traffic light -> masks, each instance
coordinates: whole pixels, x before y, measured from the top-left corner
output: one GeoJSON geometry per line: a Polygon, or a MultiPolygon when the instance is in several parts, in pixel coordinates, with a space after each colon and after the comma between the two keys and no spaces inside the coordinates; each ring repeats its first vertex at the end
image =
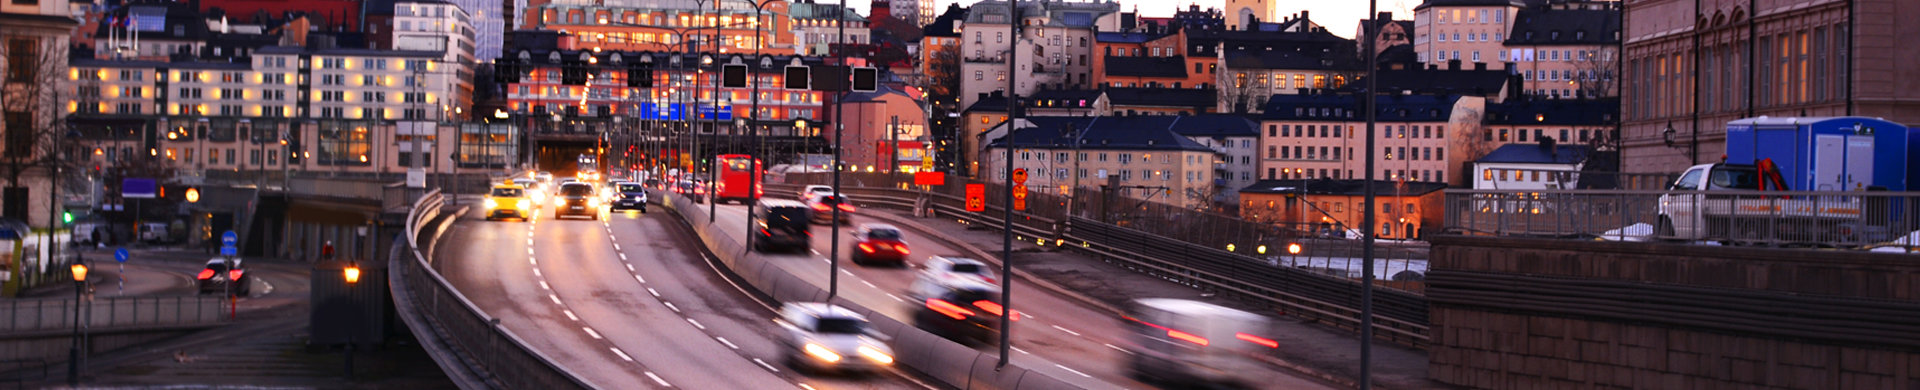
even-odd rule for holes
{"type": "Polygon", "coordinates": [[[858,92],[872,92],[877,91],[878,75],[878,69],[871,67],[857,67],[852,69],[852,90],[858,92]]]}
{"type": "Polygon", "coordinates": [[[810,88],[810,68],[806,66],[789,66],[785,68],[784,77],[784,89],[803,90],[810,88]]]}
{"type": "Polygon", "coordinates": [[[75,220],[71,211],[62,211],[62,219],[63,223],[71,224],[75,220]]]}
{"type": "Polygon", "coordinates": [[[738,64],[723,65],[722,74],[723,79],[722,86],[728,88],[744,88],[748,86],[747,81],[747,66],[738,64]]]}

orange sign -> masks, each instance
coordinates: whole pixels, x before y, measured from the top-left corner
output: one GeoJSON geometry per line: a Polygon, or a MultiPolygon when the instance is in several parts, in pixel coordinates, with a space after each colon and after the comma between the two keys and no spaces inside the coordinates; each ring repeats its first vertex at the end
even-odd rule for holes
{"type": "Polygon", "coordinates": [[[914,185],[926,185],[935,186],[944,185],[944,172],[921,171],[914,174],[914,185]]]}
{"type": "Polygon", "coordinates": [[[1013,189],[1013,206],[1015,210],[1020,211],[1026,210],[1026,201],[1028,193],[1027,187],[1023,185],[1016,185],[1013,189]]]}
{"type": "Polygon", "coordinates": [[[980,212],[985,211],[985,188],[983,184],[966,184],[966,190],[965,207],[967,211],[974,212],[980,212]]]}
{"type": "Polygon", "coordinates": [[[1012,182],[1015,184],[1024,184],[1027,180],[1028,176],[1027,172],[1024,168],[1014,169],[1012,176],[1012,182]]]}

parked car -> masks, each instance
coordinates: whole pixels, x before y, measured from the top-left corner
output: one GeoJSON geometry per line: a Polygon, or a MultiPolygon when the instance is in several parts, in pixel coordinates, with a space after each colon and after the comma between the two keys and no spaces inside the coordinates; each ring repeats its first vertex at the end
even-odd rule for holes
{"type": "Polygon", "coordinates": [[[894,363],[893,353],[880,334],[871,327],[865,317],[847,308],[816,302],[783,304],[778,324],[787,331],[787,336],[779,340],[783,348],[784,361],[791,368],[813,371],[825,370],[870,372],[884,369],[894,363]]]}
{"type": "Polygon", "coordinates": [[[246,271],[243,260],[237,259],[216,258],[207,261],[203,269],[195,276],[199,294],[228,293],[238,296],[245,296],[250,295],[251,276],[246,271]]]}
{"type": "Polygon", "coordinates": [[[898,228],[887,224],[870,223],[860,225],[853,234],[855,238],[851,252],[851,258],[854,263],[860,265],[865,265],[876,262],[884,262],[894,266],[907,266],[907,256],[911,253],[902,233],[898,228]]]}
{"type": "Polygon", "coordinates": [[[856,209],[851,202],[845,195],[837,195],[823,194],[811,197],[806,200],[808,206],[812,213],[810,220],[816,223],[827,224],[836,222],[834,209],[838,209],[838,215],[837,224],[850,224],[851,218],[856,209]]]}

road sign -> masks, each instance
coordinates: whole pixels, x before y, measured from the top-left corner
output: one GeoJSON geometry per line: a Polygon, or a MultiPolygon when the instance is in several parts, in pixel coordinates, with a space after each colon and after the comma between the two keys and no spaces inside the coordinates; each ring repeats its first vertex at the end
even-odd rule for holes
{"type": "Polygon", "coordinates": [[[222,256],[235,256],[237,253],[237,234],[230,230],[223,233],[221,239],[222,246],[220,251],[222,256]]]}
{"type": "Polygon", "coordinates": [[[124,248],[120,248],[115,251],[114,257],[117,262],[124,263],[128,261],[130,257],[130,254],[128,250],[124,248]]]}
{"type": "Polygon", "coordinates": [[[1022,211],[1026,210],[1026,201],[1028,193],[1028,188],[1024,185],[1015,185],[1013,188],[1013,206],[1016,211],[1022,211]]]}
{"type": "Polygon", "coordinates": [[[122,183],[121,190],[123,198],[136,199],[151,199],[157,197],[158,189],[157,183],[154,179],[132,178],[125,178],[122,183]]]}
{"type": "Polygon", "coordinates": [[[1014,170],[1012,176],[1012,182],[1015,184],[1023,184],[1027,181],[1028,175],[1026,169],[1020,168],[1014,170]]]}
{"type": "Polygon", "coordinates": [[[985,211],[985,188],[983,184],[966,184],[966,210],[972,212],[980,212],[985,211]]]}
{"type": "Polygon", "coordinates": [[[921,171],[914,174],[915,185],[932,185],[936,186],[940,185],[944,185],[944,172],[921,171]]]}

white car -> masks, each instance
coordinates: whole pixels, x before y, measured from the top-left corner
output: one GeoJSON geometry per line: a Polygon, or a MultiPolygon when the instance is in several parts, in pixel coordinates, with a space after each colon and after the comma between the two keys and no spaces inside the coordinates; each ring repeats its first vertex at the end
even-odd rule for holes
{"type": "Polygon", "coordinates": [[[916,267],[921,270],[915,282],[916,286],[923,283],[937,285],[952,284],[944,280],[951,279],[968,279],[991,285],[997,286],[999,282],[989,265],[978,260],[967,258],[954,257],[932,256],[916,267]]]}
{"type": "Polygon", "coordinates": [[[825,185],[806,185],[799,195],[799,199],[805,200],[810,199],[817,195],[825,195],[835,193],[835,191],[833,187],[825,185]]]}
{"type": "Polygon", "coordinates": [[[894,363],[893,352],[879,333],[870,327],[865,317],[847,308],[816,302],[784,304],[780,310],[781,316],[777,322],[789,335],[780,340],[785,348],[784,359],[786,364],[797,369],[870,372],[884,369],[894,363]]]}

